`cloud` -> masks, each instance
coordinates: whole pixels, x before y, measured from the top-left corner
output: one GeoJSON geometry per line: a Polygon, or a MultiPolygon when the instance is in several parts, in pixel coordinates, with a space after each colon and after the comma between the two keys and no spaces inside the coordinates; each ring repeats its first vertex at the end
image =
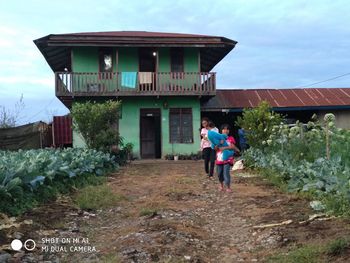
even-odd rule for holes
{"type": "MultiPolygon", "coordinates": [[[[103,5],[93,0],[67,1],[68,5],[62,2],[58,14],[56,2],[42,0],[21,2],[14,0],[2,5],[0,12],[0,104],[7,100],[14,101],[24,92],[24,98],[34,104],[27,111],[35,113],[37,99],[43,96],[41,106],[49,102],[54,95],[54,75],[45,60],[32,41],[37,38],[53,33],[60,33],[92,31],[143,30],[151,31],[192,33],[224,36],[238,41],[237,47],[212,70],[217,72],[217,88],[258,88],[262,87],[283,88],[307,84],[347,73],[350,62],[349,52],[350,40],[350,21],[348,17],[350,2],[345,0],[307,0],[280,1],[274,0],[220,0],[213,2],[200,0],[156,1],[151,0],[135,1],[129,0],[127,6],[124,1],[105,1],[103,5]]],[[[350,76],[320,84],[324,87],[349,87],[350,76]]],[[[59,108],[67,109],[57,100],[55,105],[59,108]]]]}
{"type": "Polygon", "coordinates": [[[15,84],[28,85],[28,84],[48,86],[52,86],[54,85],[54,81],[53,77],[48,78],[43,77],[27,76],[0,76],[0,82],[3,84],[15,84]]]}

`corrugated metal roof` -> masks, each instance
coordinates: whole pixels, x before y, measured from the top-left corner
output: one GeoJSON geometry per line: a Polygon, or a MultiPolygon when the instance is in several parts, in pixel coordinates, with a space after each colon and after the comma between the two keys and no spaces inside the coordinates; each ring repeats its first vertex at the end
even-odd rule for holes
{"type": "Polygon", "coordinates": [[[202,105],[202,110],[239,109],[258,106],[259,102],[266,100],[274,108],[315,107],[319,107],[350,106],[350,88],[306,88],[304,89],[265,89],[229,90],[217,90],[216,94],[217,95],[202,105]]]}

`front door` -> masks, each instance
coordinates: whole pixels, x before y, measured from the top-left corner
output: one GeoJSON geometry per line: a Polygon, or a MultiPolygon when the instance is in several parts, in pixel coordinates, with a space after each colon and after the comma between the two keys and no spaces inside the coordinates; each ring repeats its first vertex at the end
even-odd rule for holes
{"type": "Polygon", "coordinates": [[[160,109],[140,109],[140,140],[141,158],[161,158],[161,135],[160,128],[161,130],[160,123],[160,109]]]}

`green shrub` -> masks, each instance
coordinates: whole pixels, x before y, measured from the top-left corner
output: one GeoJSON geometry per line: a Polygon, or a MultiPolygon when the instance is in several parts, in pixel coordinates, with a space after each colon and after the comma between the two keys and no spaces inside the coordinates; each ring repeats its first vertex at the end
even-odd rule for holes
{"type": "Polygon", "coordinates": [[[283,120],[282,115],[273,112],[267,101],[262,101],[258,107],[250,109],[244,109],[242,117],[239,116],[236,122],[237,126],[244,128],[246,135],[247,141],[250,146],[257,148],[261,148],[268,139],[272,132],[273,127],[280,124],[283,120]]]}
{"type": "Polygon", "coordinates": [[[119,146],[121,142],[116,126],[118,125],[120,102],[109,100],[109,101],[97,103],[95,102],[74,103],[71,112],[73,119],[74,129],[81,133],[88,147],[106,152],[110,152],[112,146],[119,146]]]}
{"type": "Polygon", "coordinates": [[[116,149],[112,150],[111,155],[115,157],[115,159],[119,165],[125,165],[129,160],[133,160],[133,144],[131,143],[126,143],[124,146],[123,140],[121,140],[120,147],[122,149],[119,149],[119,147],[116,149]]]}

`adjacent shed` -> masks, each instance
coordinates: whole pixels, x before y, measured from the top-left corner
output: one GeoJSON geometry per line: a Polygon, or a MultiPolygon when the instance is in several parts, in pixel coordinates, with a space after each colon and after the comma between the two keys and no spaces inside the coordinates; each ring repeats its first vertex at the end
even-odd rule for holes
{"type": "Polygon", "coordinates": [[[266,100],[271,105],[274,111],[284,114],[290,122],[298,120],[306,123],[315,113],[321,120],[325,113],[331,112],[335,114],[338,127],[350,129],[350,88],[305,88],[303,89],[239,89],[217,90],[216,96],[209,99],[201,104],[201,108],[202,116],[207,116],[216,121],[218,125],[223,122],[227,122],[234,123],[234,120],[240,115],[244,108],[250,108],[258,106],[259,102],[266,100]]]}

